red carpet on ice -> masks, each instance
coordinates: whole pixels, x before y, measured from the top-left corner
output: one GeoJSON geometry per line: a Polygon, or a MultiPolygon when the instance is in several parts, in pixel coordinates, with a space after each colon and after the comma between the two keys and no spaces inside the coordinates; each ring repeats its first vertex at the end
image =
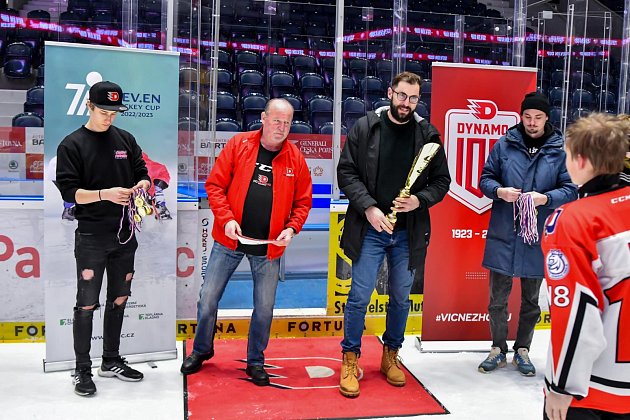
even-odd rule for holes
{"type": "MultiPolygon", "coordinates": [[[[270,375],[271,386],[259,387],[250,382],[245,372],[246,340],[215,340],[215,357],[205,362],[200,373],[187,376],[185,380],[185,394],[188,419],[286,419],[390,417],[429,414],[444,414],[449,413],[406,368],[407,384],[400,388],[389,385],[379,370],[382,348],[380,341],[375,337],[363,337],[362,352],[360,364],[364,371],[364,378],[360,381],[361,395],[353,399],[343,397],[338,390],[341,362],[340,337],[304,338],[285,338],[271,339],[265,354],[267,371],[270,375]]],[[[192,339],[185,346],[187,354],[192,350],[192,339]]]]}

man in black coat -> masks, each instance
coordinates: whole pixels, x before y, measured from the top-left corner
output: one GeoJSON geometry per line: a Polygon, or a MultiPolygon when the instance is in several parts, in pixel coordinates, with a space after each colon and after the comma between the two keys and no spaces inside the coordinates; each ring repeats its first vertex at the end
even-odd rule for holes
{"type": "Polygon", "coordinates": [[[381,370],[390,384],[402,387],[405,383],[405,376],[400,368],[397,355],[403,341],[409,309],[409,296],[416,270],[423,272],[430,231],[429,207],[441,201],[449,190],[450,178],[446,158],[437,129],[414,113],[419,100],[421,79],[413,73],[403,72],[395,77],[387,93],[392,106],[377,109],[358,120],[348,135],[337,169],[339,187],[349,200],[341,242],[344,252],[352,261],[352,282],[344,314],[344,338],[342,342],[343,360],[339,391],[348,398],[360,395],[358,381],[362,374],[358,362],[367,306],[376,284],[378,270],[383,258],[387,257],[389,297],[381,370]],[[426,168],[411,186],[409,197],[399,197],[400,190],[404,187],[416,155],[429,142],[440,146],[426,168]],[[386,215],[393,210],[397,212],[395,224],[386,215]]]}

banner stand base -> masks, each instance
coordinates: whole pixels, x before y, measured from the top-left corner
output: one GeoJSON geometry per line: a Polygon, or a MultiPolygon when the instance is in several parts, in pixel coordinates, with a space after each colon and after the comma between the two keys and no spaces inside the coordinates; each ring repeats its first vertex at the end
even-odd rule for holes
{"type": "MultiPolygon", "coordinates": [[[[489,352],[492,344],[492,341],[436,341],[428,340],[422,341],[421,337],[416,337],[415,346],[420,352],[433,353],[438,353],[442,352],[446,353],[451,352],[476,352],[485,353],[489,352]]],[[[514,341],[508,341],[509,352],[511,352],[514,341]]]]}
{"type": "MultiPolygon", "coordinates": [[[[178,357],[176,348],[168,351],[123,355],[129,364],[138,363],[174,359],[178,357]]],[[[62,361],[48,362],[43,358],[43,368],[44,372],[54,372],[58,371],[71,370],[75,368],[75,359],[62,361]]],[[[92,360],[93,366],[99,366],[101,362],[101,358],[93,358],[92,360]]]]}

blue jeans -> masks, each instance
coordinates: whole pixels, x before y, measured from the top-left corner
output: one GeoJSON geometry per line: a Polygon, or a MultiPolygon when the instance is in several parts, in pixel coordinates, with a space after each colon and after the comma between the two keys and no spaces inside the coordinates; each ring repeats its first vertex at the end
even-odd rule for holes
{"type": "Polygon", "coordinates": [[[385,232],[377,232],[370,225],[364,239],[359,259],[353,262],[351,287],[344,313],[344,338],[341,344],[343,352],[354,352],[360,355],[361,340],[364,329],[366,311],[372,294],[376,286],[378,271],[384,257],[387,257],[389,302],[387,306],[386,330],[383,336],[383,342],[392,349],[399,349],[402,345],[410,306],[409,295],[413,282],[415,270],[409,268],[409,253],[408,234],[406,229],[396,230],[391,235],[385,232]]]}
{"type": "Polygon", "coordinates": [[[279,278],[280,258],[270,260],[265,256],[254,256],[231,250],[215,241],[210,256],[197,308],[197,326],[194,342],[193,351],[199,354],[204,354],[213,351],[213,343],[217,317],[218,304],[224,292],[229,280],[245,255],[249,259],[254,285],[254,309],[251,320],[248,338],[247,365],[264,365],[264,351],[268,345],[275,301],[276,290],[279,278]]]}

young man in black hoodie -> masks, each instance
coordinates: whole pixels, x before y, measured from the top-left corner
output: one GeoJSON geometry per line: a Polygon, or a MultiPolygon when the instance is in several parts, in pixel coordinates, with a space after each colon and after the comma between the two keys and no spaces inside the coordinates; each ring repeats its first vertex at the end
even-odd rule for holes
{"type": "Polygon", "coordinates": [[[138,243],[132,233],[126,207],[134,190],[150,188],[150,180],[141,150],[133,135],[112,125],[118,113],[128,109],[122,102],[123,91],[117,84],[107,81],[96,83],[91,87],[87,104],[90,114],[89,121],[83,126],[67,136],[58,146],[57,153],[56,181],[65,202],[76,203],[75,217],[78,221],[78,227],[75,233],[75,254],[77,270],[77,293],[73,322],[74,347],[76,358],[76,368],[74,377],[75,393],[82,396],[92,395],[97,391],[92,379],[90,354],[92,331],[93,312],[100,307],[99,297],[104,271],[107,270],[107,294],[104,315],[102,364],[98,371],[99,376],[116,377],[125,381],[139,381],[143,379],[143,374],[131,368],[119,354],[120,338],[126,302],[130,292],[134,269],[134,258],[138,243]]]}

